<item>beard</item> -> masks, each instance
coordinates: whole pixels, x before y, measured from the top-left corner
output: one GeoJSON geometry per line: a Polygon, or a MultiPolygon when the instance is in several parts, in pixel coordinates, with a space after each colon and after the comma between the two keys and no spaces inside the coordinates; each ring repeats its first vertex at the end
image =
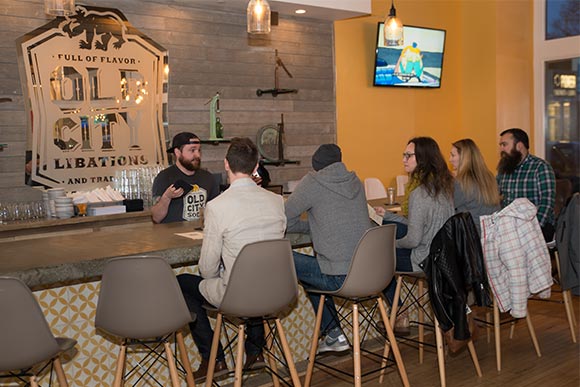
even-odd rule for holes
{"type": "Polygon", "coordinates": [[[201,165],[201,161],[200,158],[194,158],[194,159],[190,161],[185,159],[181,156],[178,160],[181,165],[186,169],[189,171],[195,171],[199,170],[201,165]]]}
{"type": "Polygon", "coordinates": [[[523,156],[521,152],[513,148],[510,153],[501,152],[500,157],[501,155],[498,165],[497,169],[500,174],[512,174],[515,170],[521,161],[523,156]]]}

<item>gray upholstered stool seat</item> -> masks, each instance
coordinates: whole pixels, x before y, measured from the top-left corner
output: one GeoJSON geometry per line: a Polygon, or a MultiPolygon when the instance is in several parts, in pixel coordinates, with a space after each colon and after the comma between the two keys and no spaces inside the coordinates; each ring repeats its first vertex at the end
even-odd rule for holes
{"type": "Polygon", "coordinates": [[[67,387],[68,385],[60,359],[61,354],[74,348],[76,340],[68,338],[57,338],[53,335],[42,311],[30,289],[19,279],[8,277],[0,277],[0,310],[3,314],[0,318],[0,378],[13,378],[30,383],[31,387],[36,387],[38,374],[45,368],[37,365],[48,363],[56,372],[60,387],[67,387]],[[24,377],[29,378],[28,382],[24,377]]]}

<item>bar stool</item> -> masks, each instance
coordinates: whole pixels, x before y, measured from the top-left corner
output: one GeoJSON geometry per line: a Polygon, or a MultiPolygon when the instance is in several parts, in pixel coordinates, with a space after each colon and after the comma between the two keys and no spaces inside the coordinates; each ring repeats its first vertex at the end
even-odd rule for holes
{"type": "Polygon", "coordinates": [[[235,364],[235,374],[234,387],[242,386],[245,327],[249,319],[261,318],[264,322],[267,343],[264,349],[267,354],[268,362],[274,386],[279,386],[280,381],[276,363],[277,359],[274,353],[275,337],[277,332],[280,344],[293,385],[297,387],[301,386],[299,378],[279,315],[288,310],[298,295],[297,279],[294,266],[290,240],[281,239],[255,242],[245,245],[238,255],[233,266],[226,291],[220,306],[216,309],[217,315],[206,379],[206,387],[212,387],[216,360],[221,331],[225,320],[236,320],[237,334],[238,343],[235,364]],[[274,322],[274,329],[270,325],[270,321],[274,322]]]}
{"type": "MultiPolygon", "coordinates": [[[[51,375],[54,367],[60,387],[68,387],[68,383],[61,364],[60,355],[74,347],[77,343],[75,339],[54,337],[42,311],[30,289],[20,279],[8,277],[0,277],[0,309],[2,313],[0,320],[0,378],[15,378],[28,384],[32,387],[38,387],[37,378],[49,365],[51,375]],[[28,381],[23,378],[28,377],[28,381]]],[[[49,379],[49,384],[53,381],[49,379]]]]}
{"type": "MultiPolygon", "coordinates": [[[[404,386],[409,386],[408,378],[400,352],[381,297],[382,292],[392,280],[395,270],[395,239],[396,225],[390,224],[369,229],[361,238],[355,250],[349,271],[341,288],[335,291],[326,291],[315,289],[304,289],[307,292],[320,294],[320,300],[312,339],[308,366],[305,378],[304,387],[309,387],[311,383],[318,345],[319,335],[325,298],[331,296],[352,302],[353,355],[354,371],[353,377],[355,386],[360,387],[362,383],[360,330],[359,309],[361,303],[369,301],[377,304],[386,330],[388,341],[385,342],[384,352],[386,358],[392,346],[393,353],[398,370],[404,386]]],[[[381,366],[383,372],[387,360],[383,359],[381,366]]]]}
{"type": "MultiPolygon", "coordinates": [[[[501,343],[500,328],[502,324],[511,323],[510,339],[513,335],[516,321],[525,318],[532,342],[537,356],[541,358],[541,352],[533,325],[528,306],[531,294],[548,292],[553,284],[550,259],[540,227],[539,223],[536,218],[536,207],[527,198],[518,198],[502,210],[491,215],[485,215],[480,217],[483,244],[488,280],[494,295],[493,302],[493,323],[495,336],[496,362],[497,371],[501,371],[501,343]],[[514,318],[500,321],[500,310],[509,311],[514,318]]],[[[490,326],[489,312],[487,313],[485,323],[490,326]]],[[[490,336],[488,328],[488,342],[490,336]]]]}
{"type": "MultiPolygon", "coordinates": [[[[490,340],[489,327],[492,324],[494,328],[494,334],[496,354],[496,367],[498,372],[501,371],[501,365],[502,361],[501,352],[501,325],[511,323],[509,337],[511,340],[515,331],[515,325],[517,321],[514,317],[504,321],[501,320],[499,309],[497,302],[494,296],[492,309],[493,315],[493,322],[490,322],[489,311],[486,315],[486,323],[488,327],[487,338],[488,344],[490,340]]],[[[537,357],[541,357],[541,352],[529,311],[528,312],[525,318],[528,329],[537,357]]]]}
{"type": "MultiPolygon", "coordinates": [[[[500,314],[496,299],[494,297],[492,312],[486,312],[487,338],[487,342],[490,343],[490,326],[493,325],[494,329],[494,336],[496,352],[496,365],[497,371],[501,371],[502,358],[501,355],[501,334],[500,329],[502,324],[510,323],[510,329],[509,338],[512,339],[515,331],[515,325],[517,320],[512,318],[505,321],[501,321],[500,314]],[[493,311],[493,322],[490,322],[492,313],[493,311]]],[[[574,313],[570,290],[566,290],[562,289],[562,296],[566,314],[570,329],[572,340],[576,344],[576,333],[575,331],[577,326],[574,313]]],[[[541,352],[530,314],[528,309],[525,319],[534,348],[538,357],[541,357],[541,352]]],[[[555,241],[547,243],[547,248],[554,251],[558,276],[560,279],[560,267],[558,253],[556,249],[555,241]]],[[[552,301],[550,300],[536,299],[540,301],[552,301]]],[[[536,300],[534,297],[529,300],[536,300]]]]}
{"type": "Polygon", "coordinates": [[[434,330],[441,385],[446,386],[444,345],[442,331],[450,332],[454,328],[454,339],[466,341],[478,378],[482,375],[474,345],[468,329],[467,292],[472,289],[477,305],[487,305],[490,301],[488,293],[482,251],[477,232],[470,213],[457,213],[449,218],[433,238],[428,256],[420,265],[424,272],[397,272],[397,284],[391,312],[391,325],[394,326],[398,308],[402,285],[405,279],[418,286],[418,292],[416,296],[414,290],[408,288],[406,298],[412,300],[411,304],[418,309],[419,342],[419,362],[423,363],[425,314],[425,308],[428,302],[431,306],[433,316],[431,318],[434,330]],[[427,283],[428,291],[424,290],[427,283]]]}
{"type": "Polygon", "coordinates": [[[180,387],[176,364],[168,339],[175,334],[188,387],[195,387],[191,366],[180,329],[194,319],[188,309],[172,269],[162,257],[134,256],[113,259],[106,263],[102,279],[95,319],[95,327],[121,338],[122,342],[119,353],[113,386],[120,387],[126,377],[142,371],[141,378],[148,373],[149,368],[141,366],[148,361],[152,363],[161,360],[166,360],[169,370],[172,387],[180,387]],[[139,347],[149,349],[150,352],[144,355],[139,367],[135,367],[125,374],[127,347],[139,347]],[[164,348],[165,356],[157,351],[160,346],[164,348]]]}
{"type": "MultiPolygon", "coordinates": [[[[418,317],[417,325],[418,327],[418,340],[406,339],[418,343],[419,363],[422,364],[424,359],[424,349],[425,345],[431,346],[436,349],[440,378],[441,387],[446,387],[445,357],[443,335],[437,318],[431,314],[427,307],[430,302],[426,277],[424,272],[396,272],[397,284],[393,304],[391,308],[390,325],[394,327],[398,310],[398,306],[401,293],[401,289],[405,286],[406,292],[405,300],[403,300],[403,307],[406,309],[416,308],[418,317]],[[432,329],[435,334],[435,346],[427,344],[425,340],[425,327],[432,329]],[[426,317],[432,322],[425,322],[426,317]]],[[[468,339],[467,345],[477,376],[482,378],[482,374],[477,355],[472,339],[468,339]]],[[[383,375],[381,375],[379,382],[383,381],[383,375]]]]}
{"type": "MultiPolygon", "coordinates": [[[[570,289],[561,288],[562,296],[569,325],[570,329],[571,336],[573,343],[577,343],[576,334],[577,324],[576,317],[574,311],[571,293],[570,289]]],[[[548,249],[553,251],[554,253],[558,276],[558,279],[561,281],[562,275],[561,276],[560,257],[558,251],[556,248],[556,242],[555,240],[546,244],[548,249]]]]}

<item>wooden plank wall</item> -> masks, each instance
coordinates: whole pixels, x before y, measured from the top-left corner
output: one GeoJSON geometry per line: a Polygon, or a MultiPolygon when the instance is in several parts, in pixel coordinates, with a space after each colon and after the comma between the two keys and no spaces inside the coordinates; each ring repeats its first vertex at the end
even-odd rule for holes
{"type": "MultiPolygon", "coordinates": [[[[181,131],[193,131],[204,139],[209,136],[209,111],[206,103],[218,90],[221,94],[221,117],[226,137],[247,136],[254,139],[259,129],[265,125],[278,123],[283,112],[286,126],[287,158],[301,161],[301,165],[287,165],[283,167],[268,167],[274,184],[301,178],[310,168],[310,157],[319,144],[336,141],[336,124],[333,47],[333,24],[329,21],[280,17],[279,26],[273,26],[271,35],[261,38],[249,38],[245,30],[246,12],[201,8],[194,1],[170,3],[160,0],[145,1],[141,0],[92,0],[81,4],[121,9],[131,24],[168,49],[170,67],[169,90],[169,138],[181,131]],[[274,87],[274,49],[278,49],[279,55],[294,77],[288,78],[283,70],[279,71],[280,88],[299,88],[298,94],[256,97],[256,88],[266,89],[274,87]]],[[[27,120],[18,70],[15,40],[20,36],[48,22],[51,18],[44,14],[42,0],[0,0],[0,98],[10,98],[12,102],[0,103],[0,144],[8,144],[0,154],[0,201],[21,201],[39,199],[39,193],[24,184],[25,151],[27,142],[27,120]]],[[[223,159],[227,145],[203,145],[203,166],[213,172],[223,172],[223,159]]]]}

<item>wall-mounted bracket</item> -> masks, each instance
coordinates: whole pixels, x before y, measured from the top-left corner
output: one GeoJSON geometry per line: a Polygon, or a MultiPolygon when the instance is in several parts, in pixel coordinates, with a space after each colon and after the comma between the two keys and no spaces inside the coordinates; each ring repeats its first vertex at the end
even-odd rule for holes
{"type": "Polygon", "coordinates": [[[264,94],[272,94],[273,98],[280,94],[296,93],[299,91],[296,89],[283,89],[279,88],[278,72],[279,68],[282,68],[290,78],[293,78],[292,74],[288,70],[278,55],[278,51],[276,48],[275,53],[275,61],[276,61],[274,77],[275,85],[273,89],[257,89],[256,93],[258,97],[264,94]]]}

